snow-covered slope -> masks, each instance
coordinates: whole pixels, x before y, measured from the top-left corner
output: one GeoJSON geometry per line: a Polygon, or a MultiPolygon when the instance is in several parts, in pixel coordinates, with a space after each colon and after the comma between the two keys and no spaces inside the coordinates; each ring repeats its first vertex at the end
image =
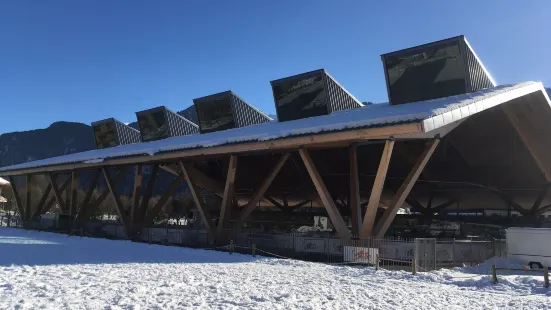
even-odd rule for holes
{"type": "Polygon", "coordinates": [[[495,309],[499,308],[522,309],[546,309],[550,307],[551,291],[542,287],[542,279],[526,276],[504,276],[498,285],[491,284],[488,276],[464,273],[460,271],[443,271],[414,275],[404,272],[376,271],[370,268],[336,266],[289,260],[272,259],[217,252],[98,239],[92,239],[4,228],[0,228],[0,308],[5,309],[276,309],[495,309]]]}

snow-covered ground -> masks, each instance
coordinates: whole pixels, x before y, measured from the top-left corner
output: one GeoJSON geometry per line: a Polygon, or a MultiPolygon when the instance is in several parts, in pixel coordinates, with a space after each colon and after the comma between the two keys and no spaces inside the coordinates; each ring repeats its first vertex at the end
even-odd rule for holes
{"type": "MultiPolygon", "coordinates": [[[[0,228],[0,309],[179,309],[194,308],[217,309],[422,309],[551,309],[551,290],[543,288],[543,277],[520,275],[500,276],[499,284],[492,284],[486,274],[489,265],[413,275],[403,272],[375,271],[371,268],[336,266],[290,260],[273,259],[218,252],[105,240],[84,238],[6,228],[0,228]]],[[[511,264],[499,260],[498,264],[511,264]]]]}

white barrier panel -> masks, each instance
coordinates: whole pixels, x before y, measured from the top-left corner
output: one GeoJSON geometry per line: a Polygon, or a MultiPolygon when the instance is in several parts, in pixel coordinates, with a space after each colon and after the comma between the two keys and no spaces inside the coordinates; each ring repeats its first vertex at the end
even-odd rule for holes
{"type": "Polygon", "coordinates": [[[377,259],[379,253],[379,249],[377,248],[354,247],[350,246],[344,246],[344,261],[348,262],[357,263],[364,263],[376,265],[377,259]]]}
{"type": "Polygon", "coordinates": [[[392,242],[388,243],[382,243],[380,246],[381,254],[380,259],[389,259],[409,261],[413,259],[415,251],[413,243],[407,242],[392,242]]]}

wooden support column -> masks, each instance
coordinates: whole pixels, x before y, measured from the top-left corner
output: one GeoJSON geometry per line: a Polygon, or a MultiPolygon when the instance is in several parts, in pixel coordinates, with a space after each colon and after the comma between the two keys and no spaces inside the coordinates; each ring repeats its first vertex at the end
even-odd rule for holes
{"type": "Polygon", "coordinates": [[[428,142],[423,152],[410,172],[394,196],[389,205],[376,225],[374,231],[376,236],[381,237],[385,234],[392,221],[393,221],[398,210],[403,204],[421,173],[428,162],[439,143],[440,139],[435,139],[429,142],[428,142]]]}
{"type": "Polygon", "coordinates": [[[226,180],[225,185],[223,198],[221,206],[220,215],[218,225],[218,234],[226,227],[226,224],[231,216],[231,203],[233,199],[234,188],[235,184],[235,179],[237,167],[237,156],[231,155],[230,158],[226,180]]]}
{"type": "Polygon", "coordinates": [[[530,212],[533,215],[535,215],[538,209],[541,205],[548,193],[551,188],[551,182],[544,187],[538,196],[533,205],[530,212]]]}
{"type": "Polygon", "coordinates": [[[42,213],[41,212],[46,202],[52,187],[51,184],[48,184],[44,192],[43,193],[41,198],[36,207],[36,208],[31,217],[31,219],[35,219],[39,217],[42,213]]]}
{"type": "Polygon", "coordinates": [[[365,237],[373,235],[373,228],[378,209],[380,202],[383,189],[395,142],[390,140],[386,141],[372,189],[364,217],[361,233],[361,237],[365,237]]]}
{"type": "Polygon", "coordinates": [[[77,214],[77,197],[78,191],[77,193],[78,187],[78,173],[74,170],[71,175],[71,189],[70,202],[69,213],[73,219],[77,214]]]}
{"type": "Polygon", "coordinates": [[[30,218],[31,214],[31,208],[32,200],[31,202],[32,192],[32,175],[28,174],[26,176],[26,192],[25,211],[25,216],[24,218],[27,222],[30,218]]]}
{"type": "Polygon", "coordinates": [[[535,214],[535,216],[537,216],[541,215],[546,212],[550,210],[551,210],[551,205],[547,205],[547,206],[542,207],[537,210],[535,214]]]}
{"type": "Polygon", "coordinates": [[[154,164],[152,168],[150,177],[143,197],[142,198],[140,209],[137,214],[135,218],[135,221],[139,223],[143,222],[146,213],[148,208],[149,202],[151,198],[153,191],[153,190],[159,167],[159,165],[158,164],[154,164]]]}
{"type": "Polygon", "coordinates": [[[117,215],[118,213],[119,219],[120,218],[124,228],[128,235],[129,222],[128,218],[124,211],[124,208],[120,199],[120,198],[116,192],[116,188],[114,183],[106,168],[102,167],[102,171],[107,185],[110,193],[115,204],[117,215]]]}
{"type": "Polygon", "coordinates": [[[13,195],[15,199],[16,203],[19,213],[21,220],[23,221],[25,217],[25,211],[21,201],[21,199],[17,190],[15,186],[15,184],[14,177],[10,176],[9,175],[9,179],[12,190],[13,195]]]}
{"type": "MultiPolygon", "coordinates": [[[[104,189],[100,196],[93,201],[87,203],[85,198],[85,204],[79,215],[76,223],[77,227],[82,227],[87,219],[89,218],[107,197],[110,193],[109,189],[104,189]]],[[[113,186],[115,186],[120,180],[124,174],[124,167],[119,171],[118,175],[113,178],[113,186]]],[[[99,180],[99,176],[101,175],[101,171],[98,171],[98,180],[95,181],[96,184],[89,189],[92,193],[95,186],[99,180]]],[[[90,194],[90,198],[87,199],[90,201],[92,194],[90,194]]]]}
{"type": "Polygon", "coordinates": [[[268,196],[264,196],[264,198],[274,205],[278,209],[283,212],[292,212],[297,209],[311,202],[311,200],[305,200],[296,204],[297,205],[289,206],[287,203],[287,206],[283,205],[276,200],[272,197],[268,196]]]}
{"type": "Polygon", "coordinates": [[[58,187],[55,179],[55,175],[51,174],[53,173],[48,173],[48,178],[53,190],[54,194],[54,196],[57,202],[61,209],[61,210],[65,211],[66,210],[62,197],[62,192],[58,187]]]}
{"type": "Polygon", "coordinates": [[[130,221],[131,229],[134,229],[135,223],[136,225],[137,212],[138,212],[141,195],[142,173],[142,164],[137,164],[135,170],[135,174],[133,191],[132,198],[133,198],[131,208],[130,217],[130,221]]]}
{"type": "Polygon", "coordinates": [[[299,153],[315,186],[317,191],[330,218],[332,223],[341,239],[351,239],[351,234],[347,227],[334,202],[332,199],[330,194],[323,181],[310,156],[306,149],[300,149],[299,153]]]}
{"type": "Polygon", "coordinates": [[[519,203],[515,202],[511,196],[506,193],[496,189],[490,188],[490,190],[494,192],[496,194],[502,199],[511,207],[516,211],[523,216],[528,215],[532,211],[530,210],[524,209],[519,203]]]}
{"type": "MultiPolygon", "coordinates": [[[[47,212],[52,208],[54,204],[57,200],[55,196],[55,195],[49,199],[40,211],[39,214],[43,214],[47,212]]],[[[70,179],[67,179],[62,185],[59,189],[60,192],[62,192],[68,187],[70,183],[70,179]]]]}
{"type": "Polygon", "coordinates": [[[258,188],[254,193],[251,198],[251,199],[243,209],[240,214],[233,228],[240,228],[244,222],[248,217],[262,198],[269,187],[289,157],[290,153],[284,153],[281,157],[270,173],[267,175],[258,188]]]}
{"type": "Polygon", "coordinates": [[[90,187],[87,190],[84,199],[83,199],[81,207],[76,216],[76,222],[78,223],[80,220],[86,213],[89,207],[91,198],[92,198],[95,189],[99,180],[101,174],[101,170],[96,170],[92,176],[90,187]]]}
{"type": "Polygon", "coordinates": [[[268,196],[265,196],[265,199],[269,201],[270,203],[281,211],[285,211],[284,205],[283,205],[272,197],[268,196]]]}
{"type": "Polygon", "coordinates": [[[361,220],[361,201],[360,196],[359,173],[358,169],[357,146],[353,143],[349,148],[349,161],[350,173],[349,171],[350,178],[349,182],[350,190],[350,198],[349,203],[351,210],[351,218],[352,234],[356,236],[360,234],[361,220]]]}
{"type": "Polygon", "coordinates": [[[195,184],[192,176],[189,174],[188,169],[189,168],[187,164],[183,164],[180,160],[179,165],[188,182],[189,188],[196,206],[201,216],[202,220],[210,235],[214,238],[215,234],[214,225],[211,217],[206,207],[203,202],[204,201],[199,189],[195,184]]]}
{"type": "MultiPolygon", "coordinates": [[[[189,175],[193,178],[195,185],[208,191],[222,198],[224,191],[224,185],[212,178],[208,176],[201,171],[197,169],[192,165],[185,165],[189,175]]],[[[158,167],[176,176],[180,175],[178,172],[164,165],[158,167]]]]}
{"type": "Polygon", "coordinates": [[[159,213],[166,204],[179,184],[185,179],[185,174],[181,173],[177,178],[175,178],[169,186],[167,190],[151,210],[147,212],[147,216],[142,224],[150,224],[159,213]]]}

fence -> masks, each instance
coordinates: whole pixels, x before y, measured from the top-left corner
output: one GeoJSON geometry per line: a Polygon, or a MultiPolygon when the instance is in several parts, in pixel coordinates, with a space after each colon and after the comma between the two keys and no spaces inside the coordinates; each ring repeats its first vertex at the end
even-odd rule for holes
{"type": "Polygon", "coordinates": [[[501,240],[487,241],[421,239],[381,238],[354,238],[344,241],[327,232],[309,232],[305,233],[278,231],[267,232],[248,230],[222,230],[215,239],[205,230],[182,229],[182,227],[144,228],[129,237],[121,225],[101,221],[90,221],[81,229],[72,231],[68,229],[62,230],[53,226],[47,229],[27,225],[27,228],[69,233],[94,237],[131,240],[138,242],[154,243],[195,248],[229,250],[226,246],[232,243],[234,251],[249,254],[255,249],[256,253],[269,256],[330,263],[370,265],[386,269],[411,271],[415,268],[420,271],[426,271],[438,268],[480,263],[494,256],[506,256],[505,242],[501,240]]]}
{"type": "Polygon", "coordinates": [[[19,217],[20,216],[16,216],[7,214],[4,214],[0,215],[0,226],[11,227],[21,227],[21,223],[19,217]]]}

